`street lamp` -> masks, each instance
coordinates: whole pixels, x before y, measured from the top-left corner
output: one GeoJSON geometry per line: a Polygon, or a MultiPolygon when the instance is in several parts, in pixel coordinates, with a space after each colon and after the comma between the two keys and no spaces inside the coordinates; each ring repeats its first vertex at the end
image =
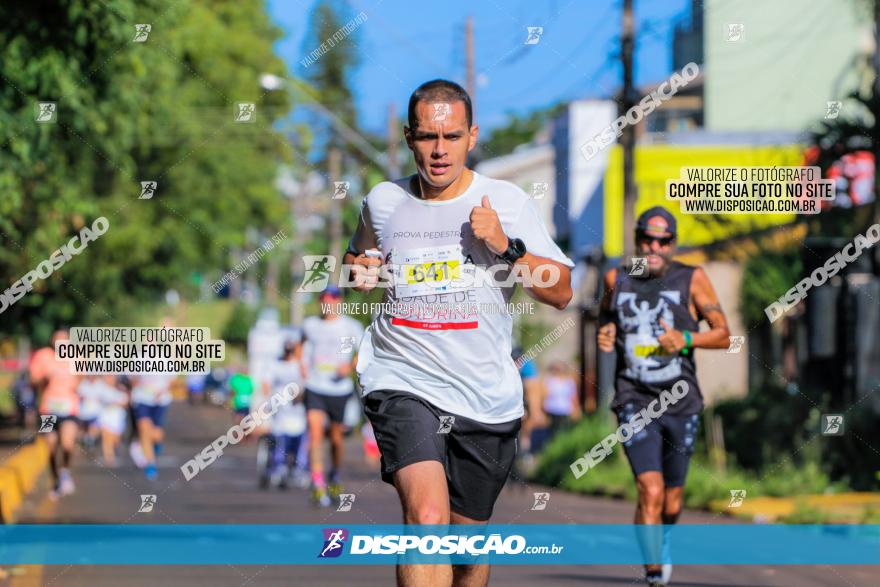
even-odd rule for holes
{"type": "Polygon", "coordinates": [[[261,87],[268,91],[275,91],[281,88],[284,82],[284,80],[278,76],[273,74],[265,73],[260,76],[260,83],[261,87]]]}

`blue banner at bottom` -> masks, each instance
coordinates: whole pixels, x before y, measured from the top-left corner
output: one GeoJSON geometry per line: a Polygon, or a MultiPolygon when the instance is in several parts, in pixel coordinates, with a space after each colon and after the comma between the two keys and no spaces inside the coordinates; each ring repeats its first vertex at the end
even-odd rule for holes
{"type": "Polygon", "coordinates": [[[216,565],[239,564],[282,565],[322,564],[473,563],[533,565],[614,565],[672,562],[687,565],[753,565],[880,564],[880,525],[756,525],[722,524],[659,526],[615,525],[443,525],[425,526],[377,525],[150,525],[24,525],[0,527],[0,564],[89,565],[216,565]],[[660,553],[668,551],[670,560],[665,560],[660,553]]]}

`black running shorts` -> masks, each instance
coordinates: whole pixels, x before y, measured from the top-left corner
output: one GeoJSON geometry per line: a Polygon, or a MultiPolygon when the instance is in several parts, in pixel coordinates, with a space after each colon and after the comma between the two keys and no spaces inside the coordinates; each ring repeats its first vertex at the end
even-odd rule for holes
{"type": "Polygon", "coordinates": [[[495,502],[503,487],[513,464],[517,448],[517,436],[521,423],[520,419],[498,424],[486,424],[442,410],[413,394],[405,392],[377,390],[369,393],[364,397],[364,410],[372,424],[381,453],[382,480],[392,484],[394,472],[408,465],[425,461],[438,461],[444,465],[452,511],[475,520],[485,521],[491,517],[495,502]]]}
{"type": "Polygon", "coordinates": [[[319,410],[325,412],[328,416],[330,421],[336,423],[342,423],[344,419],[346,405],[352,393],[341,396],[328,395],[305,389],[304,402],[306,410],[319,410]]]}
{"type": "MultiPolygon", "coordinates": [[[[665,413],[659,418],[652,421],[642,430],[630,438],[623,446],[635,476],[650,471],[662,472],[666,487],[679,487],[684,486],[690,460],[694,453],[699,423],[699,415],[674,415],[665,413]]],[[[627,403],[616,410],[618,423],[629,422],[641,408],[634,403],[627,403]]]]}

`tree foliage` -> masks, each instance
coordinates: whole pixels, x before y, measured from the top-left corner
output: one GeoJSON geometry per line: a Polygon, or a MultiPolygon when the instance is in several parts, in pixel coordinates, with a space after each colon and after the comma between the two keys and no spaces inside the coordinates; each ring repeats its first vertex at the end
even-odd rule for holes
{"type": "Polygon", "coordinates": [[[512,113],[508,113],[508,120],[505,125],[494,129],[490,132],[487,139],[478,142],[473,158],[475,162],[512,153],[516,147],[532,142],[536,136],[552,119],[565,110],[566,105],[561,102],[548,108],[535,110],[525,115],[519,115],[512,113]]]}
{"type": "MultiPolygon", "coordinates": [[[[307,56],[324,44],[333,43],[332,47],[313,62],[304,60],[300,62],[301,74],[316,91],[323,106],[350,127],[357,128],[357,118],[353,92],[351,88],[351,77],[359,62],[357,48],[358,34],[356,29],[338,42],[332,40],[335,34],[348,23],[353,15],[346,4],[333,0],[321,0],[315,6],[310,16],[308,29],[302,45],[302,55],[307,56]]],[[[345,142],[333,128],[324,115],[315,116],[315,126],[325,129],[328,140],[327,146],[342,148],[345,142]]]]}
{"type": "Polygon", "coordinates": [[[267,93],[258,86],[261,71],[284,75],[284,65],[271,49],[281,32],[270,23],[261,0],[36,0],[0,9],[0,45],[4,46],[0,88],[0,272],[3,290],[99,216],[108,218],[110,230],[2,314],[0,330],[41,333],[60,323],[92,324],[120,321],[143,302],[152,301],[167,288],[192,289],[192,274],[227,268],[230,248],[244,244],[246,226],[275,231],[285,216],[273,183],[278,163],[290,158],[285,140],[271,129],[272,122],[289,111],[289,98],[282,92],[267,93]],[[57,101],[58,120],[53,124],[35,123],[35,104],[39,101],[57,101]],[[234,123],[235,102],[255,102],[257,116],[254,124],[234,123]],[[159,184],[153,199],[139,199],[141,180],[159,184]],[[149,23],[152,28],[146,42],[133,42],[138,23],[149,23]]]}

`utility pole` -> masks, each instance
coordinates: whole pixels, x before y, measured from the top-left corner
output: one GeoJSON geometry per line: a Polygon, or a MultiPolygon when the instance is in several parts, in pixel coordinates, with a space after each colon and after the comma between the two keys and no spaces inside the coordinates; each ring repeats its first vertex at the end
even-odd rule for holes
{"type": "Polygon", "coordinates": [[[875,121],[872,133],[872,149],[874,156],[874,200],[872,206],[873,223],[880,222],[880,0],[874,0],[873,4],[874,22],[875,20],[874,35],[875,47],[872,58],[872,64],[874,72],[874,79],[872,89],[872,113],[875,121]]]}
{"type": "MultiPolygon", "coordinates": [[[[241,301],[241,285],[239,279],[236,278],[231,281],[229,285],[229,299],[239,302],[241,301]]],[[[232,265],[233,266],[239,262],[243,252],[237,247],[231,249],[232,265]]]]}
{"type": "Polygon", "coordinates": [[[468,16],[466,20],[465,30],[466,52],[466,89],[472,101],[472,109],[476,111],[475,102],[475,88],[474,65],[474,48],[473,25],[473,16],[468,16]]]}
{"type": "MultiPolygon", "coordinates": [[[[626,125],[623,129],[621,140],[623,165],[624,198],[623,215],[623,254],[625,263],[634,253],[634,236],[635,206],[637,198],[637,187],[634,180],[634,161],[635,129],[634,125],[626,125]]],[[[619,103],[619,115],[623,116],[631,108],[635,105],[635,100],[633,82],[633,61],[635,38],[633,8],[633,0],[624,0],[623,17],[623,28],[621,38],[621,54],[623,74],[623,85],[621,99],[619,103]]]]}
{"type": "Polygon", "coordinates": [[[399,131],[396,110],[394,103],[390,103],[388,107],[387,122],[387,135],[386,139],[387,143],[387,167],[386,171],[388,180],[397,179],[401,174],[398,158],[398,133],[399,131]]]}
{"type": "Polygon", "coordinates": [[[297,193],[292,193],[288,195],[289,200],[290,228],[292,234],[290,264],[291,284],[289,304],[290,325],[298,325],[302,323],[303,315],[301,308],[301,295],[297,290],[302,280],[302,275],[297,264],[301,261],[301,256],[303,252],[304,240],[300,223],[302,217],[298,213],[298,207],[297,203],[305,188],[301,186],[297,188],[297,193]]]}
{"type": "Polygon", "coordinates": [[[342,151],[337,147],[331,147],[328,151],[328,173],[330,180],[331,199],[330,206],[330,254],[341,258],[342,254],[341,248],[342,230],[342,207],[346,200],[345,198],[338,200],[332,199],[332,195],[335,191],[335,186],[333,182],[342,181],[342,151]]]}

